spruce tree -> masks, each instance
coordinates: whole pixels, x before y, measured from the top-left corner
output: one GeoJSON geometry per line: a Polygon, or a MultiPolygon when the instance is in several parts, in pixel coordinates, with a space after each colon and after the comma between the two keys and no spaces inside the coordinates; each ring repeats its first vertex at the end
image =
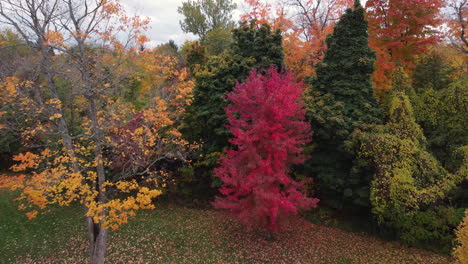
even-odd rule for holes
{"type": "Polygon", "coordinates": [[[348,147],[351,134],[356,130],[364,130],[367,125],[380,123],[382,112],[374,95],[374,91],[371,82],[371,75],[374,70],[375,53],[370,48],[368,44],[368,26],[365,16],[365,12],[359,1],[356,0],[353,9],[348,9],[335,26],[333,34],[327,37],[327,50],[323,60],[316,68],[317,76],[311,80],[312,88],[307,95],[309,116],[314,132],[314,141],[316,145],[311,158],[306,167],[306,171],[320,181],[320,191],[324,201],[335,207],[341,207],[345,201],[352,201],[357,204],[364,205],[368,204],[370,173],[356,157],[356,152],[348,147]]]}

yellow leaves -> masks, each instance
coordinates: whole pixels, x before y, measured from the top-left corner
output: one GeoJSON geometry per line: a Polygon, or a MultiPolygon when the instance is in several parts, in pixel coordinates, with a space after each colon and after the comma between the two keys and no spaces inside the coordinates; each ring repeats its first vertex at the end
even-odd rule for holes
{"type": "MultiPolygon", "coordinates": [[[[26,176],[0,178],[0,187],[15,190],[20,190],[21,193],[17,200],[23,201],[39,210],[44,210],[48,205],[57,204],[63,206],[69,205],[74,201],[81,200],[85,197],[91,196],[95,197],[96,193],[91,190],[90,185],[84,184],[85,178],[82,173],[73,171],[69,165],[71,159],[65,152],[53,151],[46,148],[38,154],[28,152],[15,156],[14,160],[20,163],[15,165],[11,169],[18,171],[29,169],[35,170],[26,176]]],[[[37,215],[37,211],[31,211],[26,215],[31,219],[37,215]]],[[[24,209],[27,207],[23,204],[19,209],[24,209]]]]}
{"type": "Polygon", "coordinates": [[[142,127],[137,128],[134,132],[134,135],[141,136],[139,135],[143,135],[144,131],[144,128],[142,127]]]}
{"type": "Polygon", "coordinates": [[[139,187],[136,181],[134,180],[130,181],[120,181],[116,183],[115,182],[115,187],[122,192],[127,193],[133,190],[135,190],[139,187]]]}
{"type": "Polygon", "coordinates": [[[456,264],[467,264],[468,262],[468,210],[465,211],[465,216],[462,222],[459,226],[456,231],[457,243],[457,245],[454,250],[453,255],[456,259],[456,264]]]}
{"type": "Polygon", "coordinates": [[[59,113],[56,113],[50,117],[49,116],[49,120],[52,120],[53,122],[53,120],[61,118],[63,116],[59,113]]]}
{"type": "Polygon", "coordinates": [[[150,189],[146,187],[142,187],[137,195],[136,201],[142,209],[153,209],[154,207],[151,203],[151,199],[160,195],[162,192],[158,190],[150,190],[150,189]]]}
{"type": "Polygon", "coordinates": [[[99,203],[94,200],[90,200],[85,203],[88,209],[86,216],[92,217],[95,223],[102,222],[105,229],[106,228],[110,228],[114,230],[118,228],[121,225],[128,222],[129,217],[134,217],[136,214],[135,210],[144,209],[153,209],[152,200],[154,198],[161,194],[161,191],[157,190],[151,190],[148,188],[139,186],[137,182],[133,180],[128,182],[124,181],[120,181],[115,183],[106,182],[105,187],[113,186],[125,193],[127,193],[132,190],[138,190],[136,197],[130,196],[124,199],[113,199],[105,203],[99,203]]]}
{"type": "Polygon", "coordinates": [[[46,105],[49,105],[57,109],[61,109],[62,105],[62,103],[60,99],[56,98],[52,98],[45,102],[46,105]]]}
{"type": "MultiPolygon", "coordinates": [[[[20,162],[14,167],[18,170],[31,168],[36,170],[26,177],[0,177],[0,188],[21,189],[21,194],[17,200],[22,201],[18,209],[23,210],[30,209],[25,215],[30,219],[36,217],[40,210],[44,210],[48,205],[55,204],[66,206],[75,201],[81,201],[88,209],[86,215],[92,217],[93,221],[103,223],[104,228],[116,229],[136,215],[136,210],[145,209],[153,209],[152,199],[160,195],[161,191],[143,187],[135,180],[114,182],[106,181],[99,190],[95,189],[97,178],[95,167],[88,167],[89,160],[76,159],[83,169],[84,173],[73,171],[69,166],[71,159],[65,150],[59,151],[53,151],[46,148],[38,154],[29,152],[15,156],[15,160],[20,162]],[[104,202],[99,201],[99,191],[116,190],[128,197],[115,199],[104,202]]],[[[74,149],[83,147],[75,142],[74,149]]]]}

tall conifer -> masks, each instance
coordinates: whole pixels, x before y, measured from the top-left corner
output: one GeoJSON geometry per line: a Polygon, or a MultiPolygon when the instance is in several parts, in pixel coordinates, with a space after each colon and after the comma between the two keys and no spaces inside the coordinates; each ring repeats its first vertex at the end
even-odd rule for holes
{"type": "Polygon", "coordinates": [[[346,147],[351,134],[357,129],[365,129],[367,124],[373,124],[381,122],[381,111],[376,100],[371,82],[371,75],[374,70],[375,53],[370,48],[368,44],[368,24],[365,18],[365,12],[359,1],[356,0],[353,9],[348,8],[334,28],[334,33],[327,38],[327,50],[323,61],[318,65],[316,78],[312,80],[312,91],[308,93],[308,105],[309,115],[314,133],[314,141],[317,145],[306,168],[312,175],[320,180],[321,194],[334,206],[338,207],[342,206],[344,200],[348,201],[352,200],[359,204],[366,204],[368,200],[369,187],[365,172],[358,168],[360,163],[355,157],[354,151],[346,147]]]}

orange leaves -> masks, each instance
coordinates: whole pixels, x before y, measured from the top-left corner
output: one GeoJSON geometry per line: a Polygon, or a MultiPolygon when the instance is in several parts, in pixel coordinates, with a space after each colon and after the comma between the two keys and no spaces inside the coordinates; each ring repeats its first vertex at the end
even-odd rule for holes
{"type": "Polygon", "coordinates": [[[34,210],[33,211],[27,212],[26,215],[29,220],[30,220],[36,217],[38,213],[38,211],[34,210]]]}
{"type": "Polygon", "coordinates": [[[11,100],[17,96],[16,85],[20,82],[18,78],[14,77],[7,77],[3,83],[1,83],[2,85],[1,89],[2,89],[1,95],[4,101],[4,103],[7,103],[9,99],[10,100],[11,100]]]}
{"type": "Polygon", "coordinates": [[[415,56],[425,51],[428,46],[439,41],[438,33],[435,29],[440,25],[441,21],[439,15],[440,9],[442,5],[442,1],[436,0],[396,0],[392,1],[370,0],[366,2],[366,15],[369,22],[369,44],[377,53],[376,69],[374,73],[374,85],[379,95],[383,91],[389,90],[391,86],[391,74],[392,74],[397,62],[403,63],[407,69],[411,68],[413,60],[415,56]]]}
{"type": "Polygon", "coordinates": [[[149,96],[153,97],[162,90],[170,95],[172,92],[170,82],[177,78],[181,73],[179,69],[178,61],[173,57],[161,55],[156,49],[151,52],[141,52],[139,56],[135,58],[135,62],[142,75],[139,80],[142,82],[141,96],[149,96]]]}
{"type": "MultiPolygon", "coordinates": [[[[0,128],[9,131],[5,133],[15,133],[21,136],[24,147],[36,140],[44,132],[50,130],[50,125],[43,121],[54,115],[45,109],[50,106],[54,108],[56,114],[61,106],[60,101],[52,99],[38,104],[37,97],[32,96],[32,92],[37,86],[42,87],[38,82],[34,88],[32,81],[24,81],[14,77],[7,77],[0,82],[0,128]]],[[[57,116],[51,118],[54,120],[57,116]]]]}
{"type": "Polygon", "coordinates": [[[271,15],[272,6],[268,3],[264,3],[263,1],[257,0],[245,0],[246,5],[247,4],[250,9],[245,13],[241,15],[241,20],[244,21],[257,20],[255,21],[259,24],[267,23],[271,23],[272,18],[271,15]]]}
{"type": "Polygon", "coordinates": [[[294,70],[297,78],[301,79],[306,76],[314,74],[314,66],[323,58],[326,47],[326,35],[332,33],[335,21],[340,17],[344,10],[353,4],[353,0],[323,0],[319,1],[313,0],[308,1],[300,0],[284,1],[280,0],[274,1],[274,5],[267,1],[253,0],[245,0],[249,9],[241,16],[241,20],[246,21],[255,19],[257,24],[265,23],[269,23],[273,29],[280,29],[283,33],[283,45],[285,57],[285,63],[287,67],[294,70]]]}
{"type": "Polygon", "coordinates": [[[16,172],[28,170],[26,169],[36,169],[39,165],[39,164],[38,160],[39,156],[30,152],[26,152],[25,154],[21,153],[13,157],[13,160],[21,163],[12,166],[11,169],[16,172]]]}
{"type": "MultiPolygon", "coordinates": [[[[181,135],[173,125],[175,120],[180,117],[173,110],[183,106],[179,101],[186,100],[185,98],[174,99],[168,102],[159,97],[155,97],[152,101],[151,106],[141,111],[137,112],[129,105],[129,112],[133,113],[130,120],[123,116],[115,118],[121,122],[117,123],[111,122],[109,132],[110,136],[106,138],[107,143],[112,150],[110,157],[110,167],[117,170],[130,171],[134,172],[144,171],[151,172],[150,167],[155,162],[169,155],[179,156],[186,144],[181,135]],[[126,122],[124,126],[119,125],[122,122],[126,122]]],[[[114,113],[112,110],[108,113],[114,113]]],[[[113,106],[120,105],[118,103],[113,106]]]]}
{"type": "Polygon", "coordinates": [[[24,179],[24,175],[12,176],[0,175],[0,189],[6,189],[15,190],[21,188],[21,186],[23,186],[24,179]]]}
{"type": "Polygon", "coordinates": [[[58,46],[63,47],[68,46],[64,44],[64,38],[62,34],[60,32],[56,31],[48,31],[45,35],[45,42],[42,44],[45,46],[58,46]]]}
{"type": "Polygon", "coordinates": [[[119,14],[120,11],[121,13],[122,7],[118,0],[103,0],[102,3],[102,11],[100,11],[108,16],[119,14]]]}
{"type": "MultiPolygon", "coordinates": [[[[30,100],[20,95],[20,89],[29,89],[32,84],[30,81],[22,81],[16,77],[6,77],[4,80],[0,81],[0,109],[7,107],[16,107],[20,110],[30,110],[31,106],[31,100],[30,100]]],[[[3,112],[0,110],[0,118],[3,112]]]]}

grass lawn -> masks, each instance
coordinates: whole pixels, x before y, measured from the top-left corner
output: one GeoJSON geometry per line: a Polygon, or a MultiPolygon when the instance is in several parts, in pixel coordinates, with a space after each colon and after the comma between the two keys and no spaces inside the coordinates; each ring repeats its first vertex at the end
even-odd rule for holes
{"type": "MultiPolygon", "coordinates": [[[[247,232],[237,223],[225,217],[219,212],[212,210],[192,209],[170,205],[162,205],[151,211],[141,212],[136,218],[116,231],[111,233],[107,256],[107,263],[256,263],[283,263],[287,264],[304,263],[399,263],[437,263],[446,264],[451,262],[451,258],[430,252],[380,240],[376,238],[343,231],[338,229],[316,225],[299,218],[292,219],[287,230],[276,234],[276,241],[266,242],[260,232],[247,232]]],[[[12,202],[13,196],[11,192],[0,190],[0,263],[86,263],[86,248],[87,244],[83,213],[80,207],[54,208],[48,213],[30,221],[16,209],[16,202],[12,202]]]]}

